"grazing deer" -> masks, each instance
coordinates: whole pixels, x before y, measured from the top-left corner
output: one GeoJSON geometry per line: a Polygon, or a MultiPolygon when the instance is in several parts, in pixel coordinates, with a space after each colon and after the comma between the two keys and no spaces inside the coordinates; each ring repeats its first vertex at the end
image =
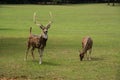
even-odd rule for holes
{"type": "MultiPolygon", "coordinates": [[[[34,34],[32,34],[32,27],[30,27],[30,35],[27,42],[28,44],[27,44],[27,51],[26,51],[25,60],[27,60],[27,55],[28,55],[28,52],[30,48],[31,48],[31,53],[34,61],[34,54],[33,53],[35,48],[37,48],[40,56],[39,64],[41,64],[42,63],[42,56],[43,56],[43,52],[46,45],[47,40],[48,39],[48,35],[47,34],[48,33],[48,30],[50,28],[52,21],[49,22],[46,26],[43,26],[42,24],[36,22],[36,13],[34,13],[34,17],[33,18],[34,19],[34,23],[38,26],[40,27],[41,30],[43,31],[41,33],[40,35],[34,35],[34,34]],[[32,48],[31,47],[32,47],[32,48]]],[[[52,15],[50,14],[50,15],[52,15]]]]}
{"type": "Polygon", "coordinates": [[[81,62],[82,61],[84,57],[85,53],[87,58],[87,59],[91,60],[91,54],[92,50],[93,40],[89,37],[84,37],[82,40],[82,50],[80,52],[80,56],[79,54],[80,58],[81,62]],[[88,50],[89,52],[89,57],[88,59],[87,52],[88,50]]]}

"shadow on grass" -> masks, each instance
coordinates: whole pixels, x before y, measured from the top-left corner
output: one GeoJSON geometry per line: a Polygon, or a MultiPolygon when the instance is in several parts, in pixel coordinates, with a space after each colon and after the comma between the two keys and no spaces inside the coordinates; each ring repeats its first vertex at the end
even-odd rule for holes
{"type": "Polygon", "coordinates": [[[32,62],[36,64],[43,65],[48,65],[55,66],[59,66],[61,64],[52,62],[47,61],[43,61],[42,64],[39,64],[39,60],[35,60],[33,61],[29,61],[27,62],[32,62]]]}
{"type": "Polygon", "coordinates": [[[105,60],[103,58],[93,57],[92,56],[91,61],[98,61],[105,60]]]}
{"type": "Polygon", "coordinates": [[[104,58],[92,57],[91,60],[86,59],[82,61],[100,61],[104,60],[104,58]]]}
{"type": "Polygon", "coordinates": [[[50,62],[46,62],[44,60],[42,64],[45,65],[50,65],[55,66],[59,66],[61,64],[50,62]]]}

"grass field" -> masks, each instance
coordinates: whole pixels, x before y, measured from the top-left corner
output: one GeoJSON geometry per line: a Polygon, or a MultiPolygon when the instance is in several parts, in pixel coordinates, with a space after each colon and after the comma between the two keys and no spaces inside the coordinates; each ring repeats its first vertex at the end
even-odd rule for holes
{"type": "Polygon", "coordinates": [[[79,4],[77,5],[0,5],[0,80],[12,79],[17,80],[120,80],[120,6],[108,6],[105,4],[79,4]],[[49,11],[51,11],[53,15],[53,18],[54,22],[51,27],[48,33],[49,37],[46,48],[45,48],[43,60],[43,64],[39,65],[38,63],[39,59],[39,55],[37,51],[37,49],[34,54],[35,56],[35,61],[32,60],[32,57],[30,53],[27,61],[24,61],[24,57],[26,49],[26,43],[29,33],[29,28],[32,27],[32,33],[36,34],[40,34],[40,29],[34,24],[32,20],[33,14],[35,12],[37,12],[38,19],[42,24],[46,25],[50,19],[49,15],[49,11]],[[94,42],[92,56],[92,60],[90,61],[84,61],[80,62],[78,54],[79,56],[78,50],[81,49],[81,39],[85,36],[90,36],[92,37],[94,42]]]}

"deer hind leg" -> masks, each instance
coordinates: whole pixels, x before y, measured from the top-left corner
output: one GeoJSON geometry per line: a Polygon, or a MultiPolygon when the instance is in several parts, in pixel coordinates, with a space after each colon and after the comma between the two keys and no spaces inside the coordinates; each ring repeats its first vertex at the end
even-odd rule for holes
{"type": "Polygon", "coordinates": [[[25,55],[24,61],[28,60],[27,59],[28,53],[31,46],[28,41],[27,49],[25,55]]]}
{"type": "Polygon", "coordinates": [[[32,46],[31,53],[33,60],[35,59],[34,54],[35,53],[33,53],[35,48],[33,47],[32,46]]]}
{"type": "Polygon", "coordinates": [[[39,64],[42,64],[42,58],[44,49],[38,49],[38,50],[40,57],[39,64]]]}
{"type": "Polygon", "coordinates": [[[90,49],[89,52],[89,60],[91,60],[91,55],[92,49],[90,49]]]}

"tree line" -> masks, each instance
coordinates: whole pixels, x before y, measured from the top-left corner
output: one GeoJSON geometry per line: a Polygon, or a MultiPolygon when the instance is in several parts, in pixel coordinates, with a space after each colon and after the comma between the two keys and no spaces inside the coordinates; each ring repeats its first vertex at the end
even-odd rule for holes
{"type": "Polygon", "coordinates": [[[72,3],[70,4],[84,3],[100,3],[107,2],[109,3],[114,2],[114,3],[118,2],[116,3],[120,2],[120,0],[0,0],[0,3],[3,4],[65,4],[72,3]]]}

